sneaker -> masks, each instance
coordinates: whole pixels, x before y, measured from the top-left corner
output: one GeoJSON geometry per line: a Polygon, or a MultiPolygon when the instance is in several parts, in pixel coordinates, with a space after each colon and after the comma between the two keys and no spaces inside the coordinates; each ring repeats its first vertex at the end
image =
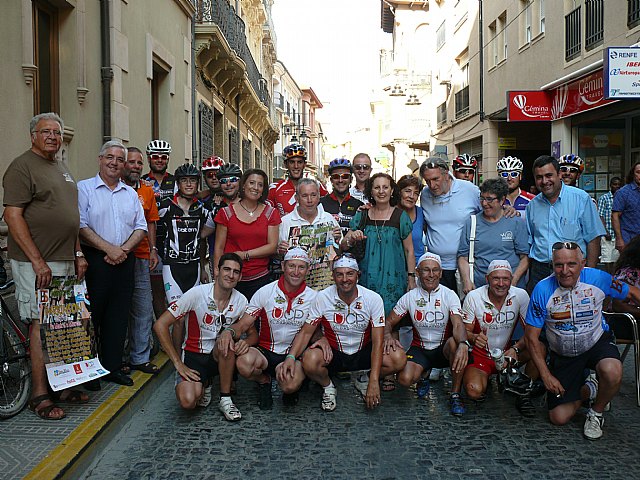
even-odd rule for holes
{"type": "Polygon", "coordinates": [[[299,396],[298,392],[296,392],[289,394],[283,393],[282,397],[283,405],[288,406],[293,406],[297,405],[299,400],[299,396]]]}
{"type": "MultiPolygon", "coordinates": [[[[589,390],[589,400],[585,403],[585,407],[590,408],[593,404],[597,396],[598,389],[599,383],[597,377],[595,373],[590,373],[586,379],[584,384],[589,390]]],[[[604,411],[610,411],[611,407],[611,403],[609,401],[605,406],[604,411]]]]}
{"type": "Polygon", "coordinates": [[[273,404],[273,400],[271,390],[271,382],[266,383],[258,385],[258,405],[260,410],[270,410],[273,404]]]}
{"type": "Polygon", "coordinates": [[[602,437],[603,433],[602,431],[602,427],[604,424],[604,418],[602,414],[597,414],[594,410],[590,409],[587,414],[586,420],[584,426],[583,432],[585,437],[590,440],[596,440],[602,437]]]}
{"type": "Polygon", "coordinates": [[[228,421],[236,421],[241,420],[242,416],[240,412],[235,405],[230,397],[221,397],[219,404],[219,409],[223,414],[228,421]]]}
{"type": "Polygon", "coordinates": [[[416,393],[418,398],[422,398],[425,397],[428,393],[430,389],[430,380],[428,377],[424,377],[419,379],[416,385],[416,393]]]}
{"type": "Polygon", "coordinates": [[[334,411],[337,406],[336,396],[337,398],[337,389],[334,387],[325,387],[323,393],[321,407],[323,411],[328,412],[334,411]]]}
{"type": "Polygon", "coordinates": [[[355,387],[362,396],[365,396],[367,392],[369,383],[369,374],[368,372],[364,372],[357,376],[357,377],[355,381],[355,387]]]}
{"type": "Polygon", "coordinates": [[[451,393],[450,399],[451,411],[452,415],[460,417],[466,412],[465,406],[459,393],[451,393]]]}
{"type": "Polygon", "coordinates": [[[201,396],[196,405],[199,407],[204,407],[202,408],[208,407],[212,400],[212,387],[210,384],[208,387],[204,387],[202,396],[201,396]]]}
{"type": "Polygon", "coordinates": [[[444,374],[443,369],[437,368],[433,368],[430,373],[429,376],[429,380],[434,382],[440,380],[444,374]]]}

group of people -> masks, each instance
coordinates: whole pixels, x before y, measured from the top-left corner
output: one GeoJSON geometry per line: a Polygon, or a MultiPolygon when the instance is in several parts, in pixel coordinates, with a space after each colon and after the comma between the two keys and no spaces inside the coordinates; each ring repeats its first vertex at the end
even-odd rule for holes
{"type": "MultiPolygon", "coordinates": [[[[524,165],[517,157],[505,157],[497,163],[498,177],[475,186],[476,159],[464,153],[452,160],[452,172],[444,158],[427,158],[416,175],[407,175],[396,181],[386,173],[373,173],[369,155],[334,159],[328,166],[331,194],[319,182],[305,176],[306,148],[294,143],[283,150],[288,177],[269,186],[268,174],[259,169],[243,170],[215,155],[203,161],[201,171],[189,162],[168,173],[171,148],[167,141],[153,139],[144,151],[151,171],[143,176],[143,151],[112,140],[99,151],[97,176],[77,183],[56,156],[62,142],[63,122],[56,114],[40,114],[30,121],[31,148],[12,163],[3,176],[5,216],[9,229],[9,251],[21,317],[31,320],[33,392],[30,408],[43,419],[60,419],[66,414],[58,404],[87,402],[87,393],[71,388],[56,395],[47,388],[34,288],[47,287],[53,275],[75,275],[86,279],[100,360],[109,373],[105,380],[132,386],[129,370],[158,373],[149,353],[152,326],[176,370],[176,398],[185,410],[208,405],[212,399],[212,378],[219,375],[219,409],[228,421],[237,421],[242,415],[232,399],[237,374],[258,384],[258,407],[268,410],[273,405],[271,381],[279,383],[285,405],[295,405],[305,378],[322,386],[321,409],[330,412],[337,408],[336,374],[357,371],[356,386],[370,409],[380,404],[382,391],[415,384],[418,397],[427,395],[431,370],[451,368],[450,413],[459,416],[465,413],[464,397],[483,400],[490,378],[509,365],[522,370],[522,377],[545,384],[552,423],[564,424],[588,401],[584,435],[592,440],[602,436],[603,410],[621,385],[622,365],[601,310],[606,296],[619,308],[636,312],[640,299],[638,280],[640,161],[632,169],[628,183],[610,198],[597,207],[587,193],[575,187],[583,161],[575,155],[537,157],[531,170],[539,193],[536,197],[520,189],[524,165]],[[603,236],[602,263],[621,250],[625,263],[617,278],[596,268],[603,236]],[[128,361],[123,361],[127,331],[129,336],[128,361]]],[[[524,416],[534,414],[529,394],[519,395],[516,406],[524,416]]],[[[97,379],[84,385],[89,389],[101,388],[97,379]]]]}

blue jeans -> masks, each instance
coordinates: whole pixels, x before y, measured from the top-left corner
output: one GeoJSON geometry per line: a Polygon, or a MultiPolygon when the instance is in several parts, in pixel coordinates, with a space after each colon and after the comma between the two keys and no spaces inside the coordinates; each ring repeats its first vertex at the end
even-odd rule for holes
{"type": "Polygon", "coordinates": [[[143,364],[149,361],[150,351],[150,339],[154,316],[151,291],[149,264],[149,260],[136,257],[135,261],[134,278],[134,290],[131,303],[129,336],[130,338],[130,364],[137,365],[143,364]]]}

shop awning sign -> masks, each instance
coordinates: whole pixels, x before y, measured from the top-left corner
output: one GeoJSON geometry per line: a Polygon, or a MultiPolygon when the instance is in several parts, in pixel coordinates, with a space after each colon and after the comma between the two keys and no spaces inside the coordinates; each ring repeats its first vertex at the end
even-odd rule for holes
{"type": "Polygon", "coordinates": [[[640,47],[610,47],[605,49],[604,54],[604,97],[610,99],[627,99],[640,98],[640,47]]]}
{"type": "Polygon", "coordinates": [[[616,100],[609,100],[604,97],[604,79],[603,70],[601,69],[590,74],[550,90],[542,91],[507,91],[508,112],[507,121],[550,121],[567,117],[611,103],[616,100]]]}

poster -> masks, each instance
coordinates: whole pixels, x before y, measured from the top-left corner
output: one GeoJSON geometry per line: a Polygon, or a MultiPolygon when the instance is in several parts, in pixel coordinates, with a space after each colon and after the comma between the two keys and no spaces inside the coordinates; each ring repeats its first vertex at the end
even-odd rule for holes
{"type": "Polygon", "coordinates": [[[611,172],[615,172],[617,173],[621,171],[621,156],[619,155],[614,155],[616,156],[611,156],[609,160],[609,167],[611,171],[611,172]]]}
{"type": "Polygon", "coordinates": [[[585,160],[585,168],[584,173],[595,173],[595,166],[596,160],[595,162],[595,157],[586,157],[585,160]]]}
{"type": "Polygon", "coordinates": [[[296,226],[290,227],[289,238],[289,247],[300,246],[306,250],[311,259],[311,266],[306,281],[307,285],[311,288],[317,290],[323,289],[333,284],[329,263],[335,255],[333,247],[334,243],[333,232],[334,225],[331,223],[323,223],[314,225],[296,226]]]}
{"type": "Polygon", "coordinates": [[[609,160],[607,156],[600,156],[596,157],[596,172],[601,173],[608,172],[609,168],[609,160]]]}
{"type": "Polygon", "coordinates": [[[96,353],[96,345],[91,318],[89,301],[86,296],[86,285],[73,277],[62,277],[54,276],[49,287],[36,291],[39,309],[39,316],[44,334],[45,360],[48,381],[54,392],[95,379],[110,373],[102,367],[96,353]]]}
{"type": "Polygon", "coordinates": [[[608,188],[608,178],[607,174],[596,174],[596,190],[607,190],[608,188]]]}
{"type": "Polygon", "coordinates": [[[590,192],[595,190],[595,175],[591,174],[581,175],[582,187],[584,191],[590,192]]]}

